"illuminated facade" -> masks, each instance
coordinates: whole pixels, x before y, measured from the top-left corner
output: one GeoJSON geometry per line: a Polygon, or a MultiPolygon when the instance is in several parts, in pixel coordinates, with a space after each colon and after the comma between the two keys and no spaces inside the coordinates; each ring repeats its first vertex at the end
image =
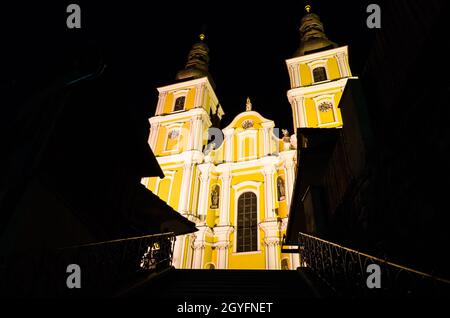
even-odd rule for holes
{"type": "Polygon", "coordinates": [[[339,47],[326,37],[323,26],[318,15],[310,12],[311,6],[306,6],[307,14],[302,18],[300,30],[301,38],[301,45],[293,58],[286,61],[289,73],[291,88],[288,92],[288,98],[292,107],[293,121],[295,129],[300,128],[337,128],[343,126],[341,113],[338,106],[348,80],[352,75],[350,70],[347,46],[339,47]]]}
{"type": "MultiPolygon", "coordinates": [[[[178,268],[215,269],[296,269],[299,265],[298,254],[283,254],[281,246],[286,227],[288,215],[295,178],[296,154],[296,138],[284,131],[281,139],[274,123],[254,110],[249,98],[243,110],[229,125],[221,130],[224,140],[216,146],[208,143],[208,130],[216,126],[225,114],[214,90],[214,83],[208,71],[209,51],[202,34],[200,42],[194,45],[190,52],[186,68],[177,74],[177,82],[171,85],[158,88],[159,98],[155,116],[150,118],[151,128],[149,142],[165,175],[164,179],[155,178],[143,179],[142,183],[183,215],[197,224],[198,232],[177,238],[174,254],[174,266],[178,268]]],[[[331,127],[342,126],[342,120],[337,106],[345,84],[345,77],[350,76],[347,58],[347,48],[343,47],[296,57],[287,61],[292,89],[287,93],[293,109],[294,127],[331,127]]],[[[316,15],[308,14],[302,20],[302,29],[311,20],[317,24],[316,15]]]]}

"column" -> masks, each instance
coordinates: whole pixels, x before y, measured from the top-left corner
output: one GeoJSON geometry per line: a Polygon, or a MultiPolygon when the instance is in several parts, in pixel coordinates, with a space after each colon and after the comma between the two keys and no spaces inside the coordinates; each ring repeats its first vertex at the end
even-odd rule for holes
{"type": "Polygon", "coordinates": [[[347,59],[345,53],[341,53],[343,52],[336,54],[336,58],[338,62],[339,70],[340,68],[341,77],[347,77],[351,76],[349,68],[347,66],[347,59]]]}
{"type": "Polygon", "coordinates": [[[183,253],[185,241],[185,235],[180,235],[182,236],[177,236],[176,239],[174,247],[173,256],[173,266],[176,268],[182,268],[183,258],[183,253]]]}
{"type": "Polygon", "coordinates": [[[231,233],[234,231],[234,228],[230,226],[220,226],[214,228],[214,232],[217,238],[217,242],[215,243],[215,247],[217,250],[217,269],[228,269],[228,258],[229,250],[231,247],[231,243],[229,238],[231,233]]]}
{"type": "Polygon", "coordinates": [[[194,241],[193,248],[194,251],[193,256],[193,260],[192,269],[202,269],[203,267],[203,260],[204,252],[206,245],[202,242],[200,242],[194,241]]]}
{"type": "Polygon", "coordinates": [[[297,122],[300,126],[295,128],[302,128],[307,127],[307,121],[305,108],[304,101],[304,97],[300,96],[296,96],[295,98],[296,106],[297,112],[296,110],[297,122]]]}
{"type": "Polygon", "coordinates": [[[222,181],[220,204],[220,218],[219,225],[228,225],[230,224],[229,215],[230,193],[231,183],[231,174],[229,170],[225,170],[220,177],[222,181]]]}
{"type": "Polygon", "coordinates": [[[185,160],[183,172],[182,181],[181,187],[179,195],[180,197],[178,207],[178,211],[182,214],[189,214],[188,207],[189,198],[191,191],[191,183],[190,185],[192,171],[193,169],[192,158],[188,157],[185,160]]]}
{"type": "Polygon", "coordinates": [[[300,267],[300,257],[298,253],[294,253],[296,254],[291,254],[291,259],[292,269],[294,269],[294,270],[300,267]]]}
{"type": "MultiPolygon", "coordinates": [[[[192,150],[194,146],[195,132],[195,122],[194,118],[191,118],[189,121],[189,129],[188,140],[187,145],[185,151],[187,151],[192,150]]],[[[183,134],[183,131],[182,132],[183,134]]]]}
{"type": "Polygon", "coordinates": [[[266,222],[260,222],[260,228],[264,231],[265,237],[264,241],[265,251],[266,265],[266,269],[272,270],[281,268],[280,263],[280,255],[279,253],[280,239],[278,235],[279,230],[278,228],[278,224],[277,220],[274,220],[266,222]]]}
{"type": "Polygon", "coordinates": [[[202,137],[202,116],[200,115],[196,115],[190,119],[190,123],[189,138],[187,146],[187,150],[194,150],[201,151],[202,137]]]}
{"type": "Polygon", "coordinates": [[[195,130],[195,136],[194,140],[193,149],[198,151],[202,151],[203,137],[203,124],[202,117],[201,115],[197,115],[194,122],[195,130]]]}
{"type": "Polygon", "coordinates": [[[207,233],[211,231],[208,227],[204,226],[198,226],[199,231],[195,233],[195,239],[193,243],[193,251],[194,249],[193,257],[193,261],[192,268],[195,269],[202,269],[203,267],[204,257],[204,253],[206,246],[206,242],[205,238],[207,233]]]}
{"type": "Polygon", "coordinates": [[[294,75],[294,70],[293,65],[291,65],[289,66],[290,80],[291,84],[291,88],[295,88],[296,86],[294,75]]]}
{"type": "Polygon", "coordinates": [[[196,85],[196,92],[194,100],[194,108],[205,106],[203,104],[205,84],[203,83],[196,85]]]}
{"type": "Polygon", "coordinates": [[[167,93],[165,92],[161,92],[159,95],[158,102],[156,110],[155,115],[159,115],[163,113],[164,109],[164,106],[166,98],[167,93]]]}
{"type": "Polygon", "coordinates": [[[212,164],[203,164],[198,166],[200,171],[200,189],[199,193],[198,212],[199,217],[202,221],[206,220],[207,213],[208,209],[209,191],[210,169],[212,168],[212,164]]]}
{"type": "Polygon", "coordinates": [[[280,245],[279,238],[273,238],[271,239],[265,239],[264,242],[266,250],[266,259],[267,261],[266,265],[266,269],[273,270],[280,269],[279,263],[279,259],[280,257],[278,252],[279,246],[280,245]]]}
{"type": "Polygon", "coordinates": [[[274,175],[276,171],[274,166],[272,165],[274,164],[269,164],[264,167],[263,171],[264,175],[264,180],[265,202],[265,219],[275,219],[274,204],[274,183],[275,185],[274,179],[274,175]]]}
{"type": "Polygon", "coordinates": [[[151,126],[150,128],[150,132],[148,142],[149,146],[151,147],[153,151],[155,151],[160,124],[160,122],[155,120],[157,120],[157,118],[151,118],[149,121],[151,126]]]}
{"type": "Polygon", "coordinates": [[[294,163],[293,158],[286,158],[285,165],[285,172],[286,178],[285,177],[286,188],[286,200],[288,208],[289,210],[292,197],[292,194],[295,180],[294,171],[294,163]]]}
{"type": "Polygon", "coordinates": [[[264,130],[263,131],[263,144],[264,142],[263,149],[263,155],[266,156],[271,154],[271,134],[273,126],[273,123],[268,123],[270,124],[263,123],[262,125],[264,130]]]}
{"type": "Polygon", "coordinates": [[[298,114],[297,114],[299,110],[298,111],[297,103],[295,97],[291,96],[289,96],[289,101],[291,105],[292,111],[293,124],[294,130],[295,130],[300,127],[300,125],[298,121],[298,114]]]}
{"type": "Polygon", "coordinates": [[[228,162],[233,162],[233,138],[234,128],[232,128],[224,130],[225,138],[225,161],[228,162]]]}
{"type": "Polygon", "coordinates": [[[185,268],[190,269],[193,267],[193,251],[194,253],[193,244],[195,239],[195,235],[193,234],[189,234],[187,235],[186,236],[186,240],[188,241],[187,248],[186,263],[185,268]]]}
{"type": "Polygon", "coordinates": [[[300,87],[301,85],[300,70],[300,66],[299,64],[295,64],[294,66],[293,64],[294,74],[294,80],[296,84],[295,88],[296,87],[300,87]]]}

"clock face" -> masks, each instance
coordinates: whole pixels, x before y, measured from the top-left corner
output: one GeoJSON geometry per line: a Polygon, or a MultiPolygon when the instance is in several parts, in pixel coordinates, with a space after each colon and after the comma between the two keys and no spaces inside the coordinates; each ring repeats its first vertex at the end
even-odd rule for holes
{"type": "Polygon", "coordinates": [[[319,104],[318,108],[320,112],[328,112],[332,110],[333,108],[333,106],[331,102],[321,102],[323,103],[319,104]]]}

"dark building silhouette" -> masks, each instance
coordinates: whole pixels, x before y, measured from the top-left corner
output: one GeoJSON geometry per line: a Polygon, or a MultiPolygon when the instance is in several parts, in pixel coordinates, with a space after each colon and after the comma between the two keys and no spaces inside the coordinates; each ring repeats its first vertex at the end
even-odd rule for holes
{"type": "Polygon", "coordinates": [[[164,176],[148,144],[149,125],[145,117],[133,106],[130,90],[114,64],[106,66],[95,51],[88,51],[67,62],[62,76],[55,75],[52,83],[44,83],[40,92],[32,94],[28,102],[18,105],[17,116],[11,118],[12,124],[4,137],[6,153],[2,158],[1,191],[0,201],[1,247],[2,254],[19,253],[25,250],[56,248],[80,244],[165,232],[188,233],[196,230],[194,224],[183,217],[139,183],[142,177],[164,176]]]}
{"type": "Polygon", "coordinates": [[[445,252],[450,241],[448,228],[448,197],[445,192],[448,188],[449,130],[446,122],[449,115],[449,103],[447,98],[450,88],[448,79],[449,61],[443,56],[439,57],[444,51],[442,44],[448,27],[445,15],[449,8],[447,1],[392,1],[384,4],[382,14],[382,27],[378,32],[371,51],[359,81],[350,80],[339,106],[343,116],[344,126],[342,130],[329,130],[299,129],[299,168],[294,200],[292,204],[287,237],[287,241],[295,245],[299,231],[311,234],[436,274],[449,275],[449,262],[445,252]]]}

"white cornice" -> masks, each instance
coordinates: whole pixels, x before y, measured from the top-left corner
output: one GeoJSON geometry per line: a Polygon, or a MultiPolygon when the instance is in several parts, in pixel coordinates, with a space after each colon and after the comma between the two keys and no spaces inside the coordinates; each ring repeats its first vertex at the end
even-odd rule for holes
{"type": "Polygon", "coordinates": [[[178,112],[165,115],[161,115],[152,117],[149,120],[150,124],[174,121],[174,120],[178,120],[182,119],[186,121],[191,118],[197,115],[203,116],[202,117],[202,118],[205,124],[209,127],[212,125],[211,121],[208,114],[205,110],[204,108],[195,108],[185,111],[178,112]]]}
{"type": "Polygon", "coordinates": [[[337,48],[319,52],[305,55],[303,56],[287,59],[286,62],[287,66],[295,64],[299,64],[308,63],[313,61],[332,57],[339,53],[343,53],[348,54],[348,46],[343,46],[337,48]]]}
{"type": "Polygon", "coordinates": [[[173,163],[185,162],[202,163],[204,158],[204,154],[202,152],[193,150],[194,151],[186,151],[182,153],[178,154],[171,155],[165,156],[160,156],[156,157],[157,160],[160,165],[168,164],[173,163]]]}
{"type": "MultiPolygon", "coordinates": [[[[208,90],[211,94],[211,97],[214,108],[218,105],[220,105],[220,104],[213,88],[207,77],[202,77],[202,78],[185,81],[165,86],[159,87],[157,89],[160,94],[162,93],[166,93],[171,91],[178,90],[188,87],[194,87],[198,85],[204,84],[208,90]]],[[[224,113],[222,107],[220,107],[219,115],[223,117],[224,113]]]]}
{"type": "Polygon", "coordinates": [[[231,128],[235,128],[236,123],[242,118],[248,116],[255,116],[261,119],[261,123],[268,122],[274,122],[270,120],[266,118],[265,118],[259,113],[255,111],[246,111],[237,115],[233,120],[227,127],[223,129],[223,131],[227,130],[231,128]]]}
{"type": "Polygon", "coordinates": [[[329,94],[333,93],[332,89],[336,90],[334,92],[342,91],[345,86],[346,86],[348,79],[357,79],[357,77],[348,77],[350,78],[345,78],[320,84],[296,88],[289,90],[287,94],[288,98],[296,96],[310,97],[306,95],[313,95],[318,92],[324,91],[329,94]]]}
{"type": "Polygon", "coordinates": [[[232,187],[236,192],[240,192],[237,190],[244,188],[246,188],[251,187],[259,190],[260,187],[262,182],[250,181],[243,181],[239,183],[232,186],[232,187]]]}
{"type": "Polygon", "coordinates": [[[165,86],[159,87],[156,89],[161,93],[175,90],[179,90],[188,87],[195,86],[199,84],[207,83],[211,89],[212,91],[212,88],[207,77],[203,77],[203,78],[180,82],[173,84],[165,86]]]}
{"type": "Polygon", "coordinates": [[[266,156],[258,159],[246,161],[238,162],[229,162],[218,164],[216,167],[216,171],[220,173],[221,172],[225,170],[232,170],[241,169],[252,168],[259,165],[263,165],[268,164],[270,163],[275,164],[279,163],[279,157],[277,156],[266,156]]]}

